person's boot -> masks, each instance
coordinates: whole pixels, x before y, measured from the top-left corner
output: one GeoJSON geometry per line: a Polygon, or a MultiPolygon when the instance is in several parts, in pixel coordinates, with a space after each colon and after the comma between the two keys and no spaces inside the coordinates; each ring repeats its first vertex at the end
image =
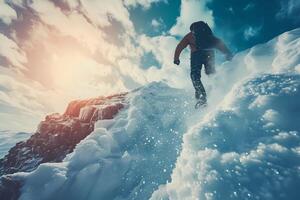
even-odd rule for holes
{"type": "Polygon", "coordinates": [[[207,106],[207,100],[205,96],[202,95],[201,94],[199,99],[197,99],[197,104],[196,102],[195,109],[196,109],[207,106]]]}

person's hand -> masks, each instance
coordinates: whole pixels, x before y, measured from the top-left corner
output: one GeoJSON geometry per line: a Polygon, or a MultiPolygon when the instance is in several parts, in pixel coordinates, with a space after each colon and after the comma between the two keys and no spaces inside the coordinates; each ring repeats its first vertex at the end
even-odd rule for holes
{"type": "Polygon", "coordinates": [[[226,60],[229,61],[231,61],[233,59],[233,55],[231,54],[227,54],[226,56],[226,60]]]}
{"type": "Polygon", "coordinates": [[[178,59],[179,60],[174,60],[174,64],[179,65],[180,64],[180,60],[178,59]]]}

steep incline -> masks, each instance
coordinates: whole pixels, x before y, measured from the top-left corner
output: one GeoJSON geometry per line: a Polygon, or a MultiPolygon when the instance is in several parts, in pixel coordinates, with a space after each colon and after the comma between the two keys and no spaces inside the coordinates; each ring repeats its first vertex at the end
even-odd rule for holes
{"type": "Polygon", "coordinates": [[[112,119],[96,121],[93,132],[80,142],[70,154],[61,163],[44,163],[31,173],[14,173],[10,178],[24,181],[20,196],[20,200],[67,199],[109,199],[123,200],[164,199],[208,199],[287,199],[296,200],[299,195],[300,179],[300,141],[299,137],[300,95],[300,50],[300,28],[284,34],[265,44],[259,45],[237,55],[232,62],[228,62],[218,67],[216,76],[204,78],[209,94],[209,107],[200,111],[194,111],[191,88],[185,90],[172,88],[163,83],[153,83],[126,95],[127,106],[112,119]]]}
{"type": "MultiPolygon", "coordinates": [[[[245,80],[238,82],[224,100],[213,110],[207,114],[203,120],[199,122],[184,135],[183,149],[177,161],[176,166],[172,174],[172,182],[162,186],[153,194],[151,199],[173,199],[177,200],[188,199],[212,199],[217,200],[238,199],[285,199],[294,200],[299,199],[300,175],[300,87],[300,28],[282,35],[266,44],[255,47],[237,57],[233,63],[242,63],[240,59],[244,59],[244,66],[238,65],[239,69],[234,70],[228,76],[243,75],[245,71],[249,71],[249,76],[245,76],[245,80]]],[[[232,79],[226,79],[230,84],[232,79]]]]}
{"type": "Polygon", "coordinates": [[[299,198],[300,174],[300,123],[300,102],[300,75],[263,75],[249,81],[238,87],[227,96],[224,103],[215,112],[208,115],[206,119],[191,129],[184,137],[183,151],[179,157],[172,175],[172,181],[154,193],[151,199],[216,199],[220,200],[235,199],[284,199],[295,200],[299,198]]]}
{"type": "Polygon", "coordinates": [[[182,137],[182,133],[186,131],[185,118],[192,115],[188,108],[193,106],[188,105],[188,96],[185,91],[171,88],[164,84],[160,83],[154,83],[135,92],[130,95],[128,108],[111,120],[101,120],[96,122],[94,131],[76,147],[75,151],[66,158],[63,163],[51,164],[42,164],[34,172],[25,175],[26,180],[21,199],[111,199],[147,199],[157,189],[159,185],[165,183],[169,178],[175,163],[177,157],[181,149],[182,137]]]}

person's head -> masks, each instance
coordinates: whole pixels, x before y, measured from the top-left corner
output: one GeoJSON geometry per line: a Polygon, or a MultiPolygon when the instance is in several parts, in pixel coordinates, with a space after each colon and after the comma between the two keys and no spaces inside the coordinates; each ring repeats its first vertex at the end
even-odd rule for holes
{"type": "Polygon", "coordinates": [[[208,24],[203,21],[199,21],[192,23],[190,26],[190,31],[194,33],[195,34],[213,35],[213,33],[211,29],[208,24]]]}

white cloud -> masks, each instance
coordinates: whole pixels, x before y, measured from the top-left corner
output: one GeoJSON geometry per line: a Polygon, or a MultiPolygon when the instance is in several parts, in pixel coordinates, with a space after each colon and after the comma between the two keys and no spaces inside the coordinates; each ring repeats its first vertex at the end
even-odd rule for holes
{"type": "Polygon", "coordinates": [[[298,0],[281,0],[281,8],[277,15],[278,18],[280,19],[284,19],[286,18],[294,20],[297,22],[299,21],[300,3],[300,1],[298,0]]]}
{"type": "Polygon", "coordinates": [[[161,36],[151,37],[144,35],[142,35],[139,40],[139,45],[143,48],[145,52],[152,52],[158,62],[161,66],[161,70],[153,67],[146,70],[145,76],[147,77],[147,80],[165,80],[169,84],[174,87],[183,88],[181,87],[189,86],[190,82],[188,72],[189,74],[189,57],[187,51],[183,51],[181,63],[182,63],[180,67],[173,65],[173,57],[176,46],[178,41],[175,37],[171,36],[161,36]]]}
{"type": "Polygon", "coordinates": [[[126,32],[131,33],[135,32],[134,31],[133,24],[130,19],[128,10],[123,5],[122,1],[116,0],[105,0],[97,1],[81,0],[82,9],[86,12],[86,16],[90,18],[93,22],[99,22],[96,24],[101,25],[110,25],[110,17],[114,17],[117,21],[121,22],[124,27],[126,32]]]}
{"type": "Polygon", "coordinates": [[[262,26],[257,27],[249,26],[244,30],[244,37],[246,40],[250,40],[252,38],[257,36],[261,30],[262,28],[262,26]]]}
{"type": "Polygon", "coordinates": [[[180,16],[177,18],[176,23],[171,29],[170,32],[173,35],[178,35],[182,36],[189,32],[189,28],[192,23],[196,21],[204,21],[210,25],[212,28],[214,25],[214,20],[212,11],[208,9],[206,5],[212,0],[182,0],[181,3],[180,16]]]}
{"type": "Polygon", "coordinates": [[[57,105],[63,101],[59,98],[63,94],[56,94],[52,91],[48,90],[38,83],[27,78],[20,73],[16,73],[12,71],[8,68],[4,68],[0,66],[0,122],[0,129],[3,130],[7,129],[11,130],[24,131],[34,131],[39,121],[43,119],[47,113],[57,111],[65,106],[64,104],[59,106],[57,105]]]}
{"type": "Polygon", "coordinates": [[[152,19],[151,24],[154,28],[158,28],[159,27],[163,24],[162,23],[160,19],[152,19]]]}
{"type": "MultiPolygon", "coordinates": [[[[64,13],[52,3],[48,1],[34,1],[29,6],[39,14],[39,18],[46,24],[56,29],[60,34],[49,29],[42,24],[36,23],[30,34],[30,38],[25,42],[30,46],[44,46],[43,51],[48,51],[44,53],[48,60],[45,67],[52,70],[54,83],[67,84],[74,89],[76,84],[71,84],[70,81],[74,80],[72,66],[76,65],[76,67],[81,73],[82,77],[77,77],[82,81],[81,85],[88,86],[84,83],[95,79],[89,75],[94,74],[94,77],[100,77],[99,72],[103,74],[103,66],[107,65],[117,71],[112,78],[110,73],[102,79],[110,81],[117,80],[124,81],[119,77],[120,67],[118,64],[118,60],[126,58],[131,58],[131,60],[139,60],[140,54],[132,42],[135,32],[127,10],[123,5],[121,1],[106,1],[89,3],[89,1],[82,0],[80,9],[85,15],[84,17],[78,10],[74,10],[68,14],[64,13]],[[118,34],[123,44],[115,44],[107,40],[108,35],[97,25],[104,27],[110,25],[110,18],[114,18],[122,23],[126,32],[118,34]],[[56,42],[57,38],[63,37],[70,37],[77,40],[81,46],[74,44],[71,46],[63,40],[59,43],[56,42]],[[52,55],[58,55],[59,61],[52,62],[52,55]],[[58,76],[54,74],[62,72],[62,68],[66,75],[58,76]],[[75,54],[78,59],[72,59],[75,54]],[[87,66],[91,66],[87,71],[87,66]],[[104,59],[95,59],[98,57],[104,59]],[[106,78],[111,76],[110,80],[106,78]],[[92,73],[82,73],[84,72],[90,72],[92,73]],[[77,60],[78,63],[73,62],[77,60]]],[[[101,82],[96,89],[104,94],[126,90],[123,84],[114,84],[109,82],[105,83],[101,82]]],[[[81,92],[86,91],[90,91],[89,96],[95,90],[82,90],[81,92]]],[[[83,99],[87,94],[82,96],[83,99]]]]}
{"type": "MultiPolygon", "coordinates": [[[[26,33],[26,39],[18,38],[18,33],[14,34],[14,41],[4,35],[0,34],[0,55],[5,58],[14,66],[28,70],[24,74],[20,71],[16,72],[9,66],[0,66],[0,70],[7,70],[0,77],[0,90],[1,122],[8,122],[15,116],[23,120],[31,111],[32,119],[39,119],[49,112],[62,112],[68,102],[74,99],[91,97],[110,94],[128,90],[126,82],[135,79],[140,83],[146,83],[142,78],[138,79],[138,74],[143,74],[136,63],[141,55],[139,48],[132,43],[135,33],[128,11],[121,1],[117,0],[97,1],[80,0],[81,7],[75,4],[70,4],[71,11],[64,12],[49,1],[34,1],[28,2],[14,1],[13,6],[22,7],[21,12],[29,7],[35,12],[31,17],[27,12],[26,17],[33,23],[21,30],[22,34],[26,33]],[[102,28],[111,26],[111,19],[117,20],[126,31],[118,34],[122,43],[117,43],[107,39],[108,35],[102,28]],[[120,66],[120,59],[128,59],[127,66],[120,66]]],[[[28,19],[20,18],[19,24],[28,19]]],[[[0,129],[9,128],[1,126],[0,129]]],[[[21,31],[17,28],[14,32],[21,31]]]]}
{"type": "Polygon", "coordinates": [[[23,63],[27,61],[26,55],[24,53],[15,42],[4,35],[0,33],[0,55],[6,58],[11,64],[20,69],[24,69],[23,63]]]}
{"type": "Polygon", "coordinates": [[[154,31],[158,32],[159,31],[165,28],[166,27],[162,18],[154,18],[153,20],[152,18],[151,25],[153,27],[154,31]]]}
{"type": "MultiPolygon", "coordinates": [[[[43,22],[54,27],[63,34],[67,36],[70,36],[76,39],[84,46],[88,48],[91,52],[95,52],[100,44],[105,45],[107,43],[103,38],[103,33],[99,31],[96,27],[91,24],[80,14],[76,12],[66,15],[58,8],[52,3],[48,1],[33,1],[30,7],[34,9],[39,15],[39,16],[43,22]]],[[[102,21],[105,26],[108,22],[105,20],[102,21]]]]}
{"type": "MultiPolygon", "coordinates": [[[[0,113],[3,119],[6,115],[8,121],[17,109],[24,113],[34,110],[43,115],[47,112],[62,112],[68,102],[73,99],[86,98],[102,95],[107,95],[133,89],[149,82],[163,80],[176,87],[183,87],[190,82],[187,67],[180,68],[173,65],[172,61],[174,50],[178,41],[175,37],[162,35],[154,37],[138,34],[135,30],[128,11],[123,1],[115,0],[94,1],[82,0],[78,1],[64,0],[68,5],[68,10],[63,10],[50,1],[25,1],[13,0],[14,7],[23,7],[18,12],[28,9],[32,9],[21,18],[19,22],[22,26],[23,20],[33,22],[25,29],[14,29],[14,41],[4,35],[0,35],[0,55],[5,57],[17,68],[25,67],[27,74],[17,73],[8,68],[10,72],[0,77],[0,87],[7,89],[1,90],[0,100],[3,105],[14,109],[7,113],[0,113]],[[146,52],[152,52],[159,63],[159,68],[151,67],[146,70],[140,68],[142,57],[146,52]],[[26,34],[26,38],[17,38],[20,30],[26,34]],[[111,37],[107,29],[113,29],[115,36],[111,37]],[[12,90],[1,85],[11,85],[12,90]]],[[[164,26],[162,20],[158,17],[157,22],[153,21],[152,26],[164,26]]],[[[146,6],[159,1],[135,1],[146,6]]],[[[188,55],[186,59],[182,59],[183,66],[188,66],[188,55]]],[[[134,6],[134,0],[130,6],[134,6]]]]}
{"type": "Polygon", "coordinates": [[[229,12],[233,14],[236,12],[234,10],[233,7],[230,6],[228,9],[229,12]]]}
{"type": "Polygon", "coordinates": [[[11,20],[17,19],[17,15],[14,9],[13,9],[7,4],[6,4],[4,0],[0,0],[0,21],[4,22],[5,24],[9,24],[13,21],[11,20]]]}
{"type": "Polygon", "coordinates": [[[167,0],[124,0],[124,3],[126,6],[130,6],[135,7],[139,5],[146,9],[150,8],[153,3],[160,3],[158,2],[166,3],[169,1],[167,0]]]}
{"type": "Polygon", "coordinates": [[[255,5],[252,1],[251,3],[248,3],[243,9],[244,11],[248,11],[253,9],[254,7],[255,9],[255,5]]]}
{"type": "Polygon", "coordinates": [[[0,103],[8,105],[12,107],[18,108],[25,111],[30,113],[34,113],[44,109],[43,105],[39,102],[35,91],[25,83],[25,84],[18,80],[12,77],[5,74],[1,74],[0,77],[0,83],[1,87],[0,96],[0,103]]]}

